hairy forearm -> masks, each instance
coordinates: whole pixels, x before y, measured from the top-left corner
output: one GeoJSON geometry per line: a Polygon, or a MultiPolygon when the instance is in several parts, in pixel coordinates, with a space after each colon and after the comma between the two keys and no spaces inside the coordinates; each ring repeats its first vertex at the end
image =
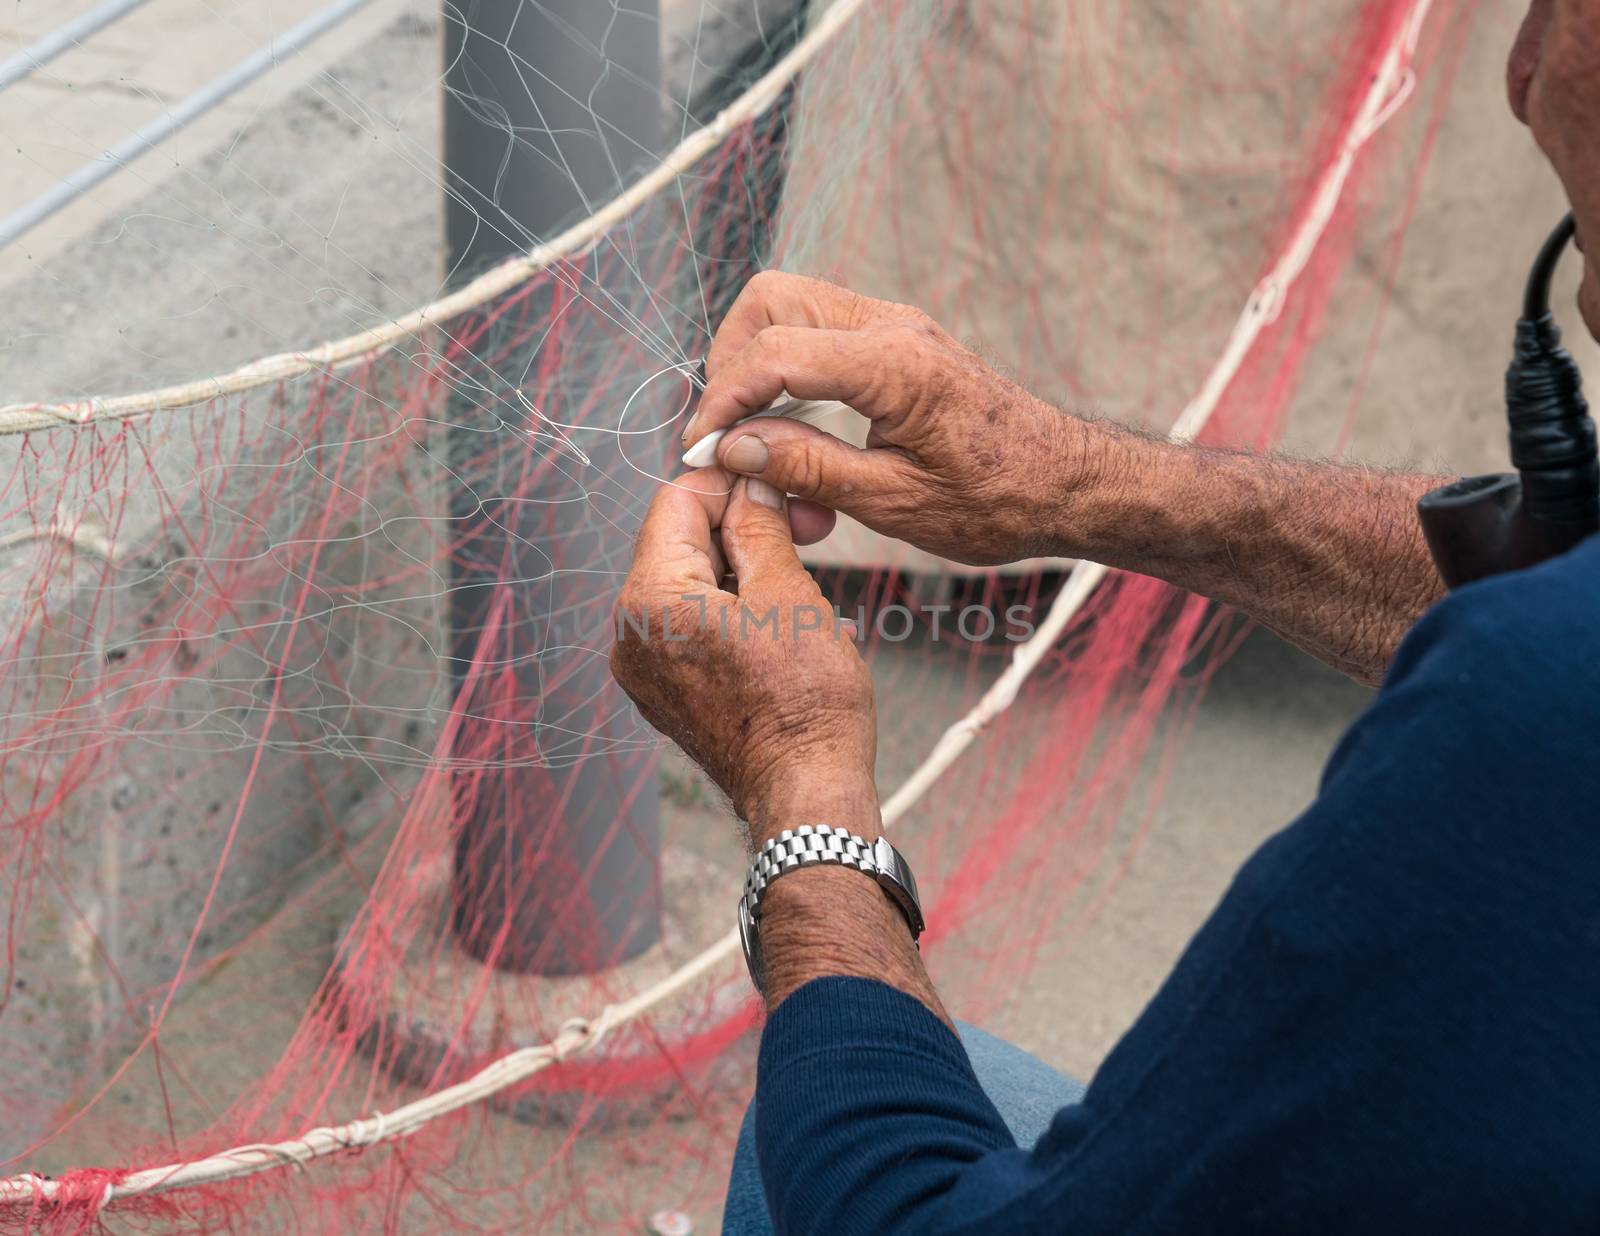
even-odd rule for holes
{"type": "MultiPolygon", "coordinates": [[[[766,1002],[769,1013],[800,986],[822,977],[875,978],[919,1000],[948,1025],[953,1026],[930,981],[903,915],[871,877],[836,865],[821,865],[795,870],[774,881],[763,898],[760,929],[766,965],[766,1002]]],[[[766,796],[747,818],[755,848],[783,829],[806,823],[843,827],[870,840],[882,834],[877,795],[867,772],[844,774],[829,769],[813,769],[804,781],[766,796]]]]}
{"type": "Polygon", "coordinates": [[[1416,500],[1448,478],[1387,473],[1366,468],[1177,445],[1095,424],[1080,474],[1095,478],[1061,503],[1058,551],[1163,579],[1179,587],[1236,607],[1315,656],[1363,683],[1378,683],[1406,630],[1444,591],[1416,521],[1416,500]]]}

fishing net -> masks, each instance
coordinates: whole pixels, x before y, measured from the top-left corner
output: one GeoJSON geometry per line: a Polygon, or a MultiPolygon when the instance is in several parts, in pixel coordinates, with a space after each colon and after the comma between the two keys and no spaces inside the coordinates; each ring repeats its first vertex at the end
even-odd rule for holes
{"type": "MultiPolygon", "coordinates": [[[[717,794],[634,714],[605,671],[611,610],[649,494],[672,470],[695,363],[739,287],[762,267],[813,273],[924,308],[1021,382],[1065,408],[1206,442],[1262,448],[1275,440],[1331,326],[1375,320],[1474,14],[1459,0],[1233,0],[1219,4],[926,0],[577,6],[478,2],[409,10],[201,158],[139,162],[140,197],[14,289],[0,430],[0,810],[4,951],[0,980],[0,1228],[10,1231],[635,1231],[664,1206],[712,1224],[749,1085],[758,1012],[729,932],[743,862],[717,794]],[[443,140],[486,172],[442,163],[443,140]]],[[[861,624],[880,699],[885,821],[915,862],[928,906],[927,962],[954,1009],[976,1020],[1027,989],[1033,963],[1103,909],[1150,827],[1152,805],[1208,677],[1238,640],[1238,622],[1154,581],[1055,561],[972,573],[843,523],[810,557],[826,593],[861,624]]]]}

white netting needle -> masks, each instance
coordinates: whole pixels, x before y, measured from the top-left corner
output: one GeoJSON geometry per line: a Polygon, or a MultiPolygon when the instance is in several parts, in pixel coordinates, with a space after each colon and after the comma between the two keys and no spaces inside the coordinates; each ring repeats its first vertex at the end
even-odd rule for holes
{"type": "MultiPolygon", "coordinates": [[[[825,417],[846,406],[834,401],[812,401],[793,399],[784,392],[766,408],[744,418],[737,424],[743,424],[756,419],[782,417],[814,425],[825,417]]],[[[691,468],[711,467],[716,461],[717,448],[728,432],[735,426],[710,432],[685,452],[682,458],[683,466],[691,468]]]]}

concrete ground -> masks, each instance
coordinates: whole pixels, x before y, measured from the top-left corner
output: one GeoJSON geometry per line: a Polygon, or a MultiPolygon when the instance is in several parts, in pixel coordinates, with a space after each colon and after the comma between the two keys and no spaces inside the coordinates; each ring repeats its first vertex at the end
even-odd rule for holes
{"type": "MultiPolygon", "coordinates": [[[[94,159],[130,131],[158,117],[178,101],[327,6],[326,0],[276,0],[266,5],[237,0],[164,0],[141,6],[15,84],[0,97],[0,130],[8,144],[3,215],[52,187],[57,180],[94,159]]],[[[110,215],[117,214],[230,139],[321,72],[370,41],[409,7],[401,0],[374,0],[143,158],[0,253],[0,282],[9,282],[43,266],[110,215]]],[[[65,22],[98,7],[96,0],[40,4],[26,1],[8,6],[0,21],[0,60],[44,37],[65,22]]]]}
{"type": "MultiPolygon", "coordinates": [[[[317,52],[236,101],[229,110],[0,256],[6,306],[0,400],[113,391],[192,374],[198,356],[211,368],[312,340],[427,298],[439,283],[437,189],[420,152],[436,149],[434,22],[425,6],[376,3],[317,52]],[[229,224],[206,234],[187,226],[197,215],[229,224]],[[310,74],[338,62],[337,83],[310,74]]],[[[1266,634],[1253,635],[1214,680],[1137,860],[1101,914],[1062,947],[1045,949],[1018,998],[993,1014],[994,1026],[1058,1067],[1086,1077],[1143,1006],[1244,857],[1310,799],[1326,751],[1369,695],[1266,634]]],[[[1350,436],[1350,454],[1379,463],[1462,472],[1502,466],[1499,386],[1521,279],[1538,241],[1562,209],[1554,179],[1503,105],[1499,66],[1521,7],[1517,0],[1487,0],[1480,12],[1395,279],[1395,292],[1350,436]]],[[[80,61],[63,58],[52,78],[0,96],[0,130],[25,153],[10,163],[3,209],[10,209],[148,113],[151,100],[181,93],[314,5],[311,0],[263,5],[158,3],[80,61]]],[[[1307,373],[1287,439],[1295,450],[1324,453],[1336,443],[1367,355],[1371,318],[1342,321],[1307,373]]],[[[253,1076],[272,1059],[298,994],[280,993],[281,1010],[238,1035],[214,1083],[253,1076]]],[[[885,702],[884,714],[907,717],[905,743],[954,719],[937,678],[917,696],[885,702]]],[[[23,39],[62,19],[69,6],[18,4],[3,19],[23,39]]],[[[115,1145],[84,1128],[51,1151],[54,1167],[109,1154],[115,1145]]],[[[687,1184],[645,1173],[641,1191],[670,1206],[687,1184]]],[[[1383,278],[1382,253],[1359,255],[1372,280],[1383,278]]],[[[712,1230],[714,1206],[696,1208],[697,1230],[712,1230]]],[[[1600,355],[1585,344],[1579,359],[1600,374],[1600,355]]],[[[709,799],[696,799],[695,819],[716,816],[709,799]]],[[[154,1091],[132,1090],[120,1102],[154,1101],[154,1091]]],[[[608,1142],[582,1152],[603,1163],[608,1142]]],[[[284,947],[315,947],[295,936],[284,947]]]]}

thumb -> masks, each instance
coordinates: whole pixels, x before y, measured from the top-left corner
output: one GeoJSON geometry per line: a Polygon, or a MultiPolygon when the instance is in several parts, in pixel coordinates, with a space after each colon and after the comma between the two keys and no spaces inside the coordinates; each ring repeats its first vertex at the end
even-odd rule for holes
{"type": "Polygon", "coordinates": [[[877,497],[914,487],[918,469],[903,456],[891,451],[858,448],[812,426],[778,417],[733,429],[718,447],[717,458],[725,469],[736,474],[765,480],[780,490],[853,515],[862,515],[877,497]]]}
{"type": "Polygon", "coordinates": [[[759,592],[793,594],[795,582],[803,580],[807,592],[816,588],[797,555],[787,512],[787,501],[782,491],[761,480],[739,480],[735,486],[721,524],[722,543],[730,566],[738,582],[741,596],[759,592]]]}

